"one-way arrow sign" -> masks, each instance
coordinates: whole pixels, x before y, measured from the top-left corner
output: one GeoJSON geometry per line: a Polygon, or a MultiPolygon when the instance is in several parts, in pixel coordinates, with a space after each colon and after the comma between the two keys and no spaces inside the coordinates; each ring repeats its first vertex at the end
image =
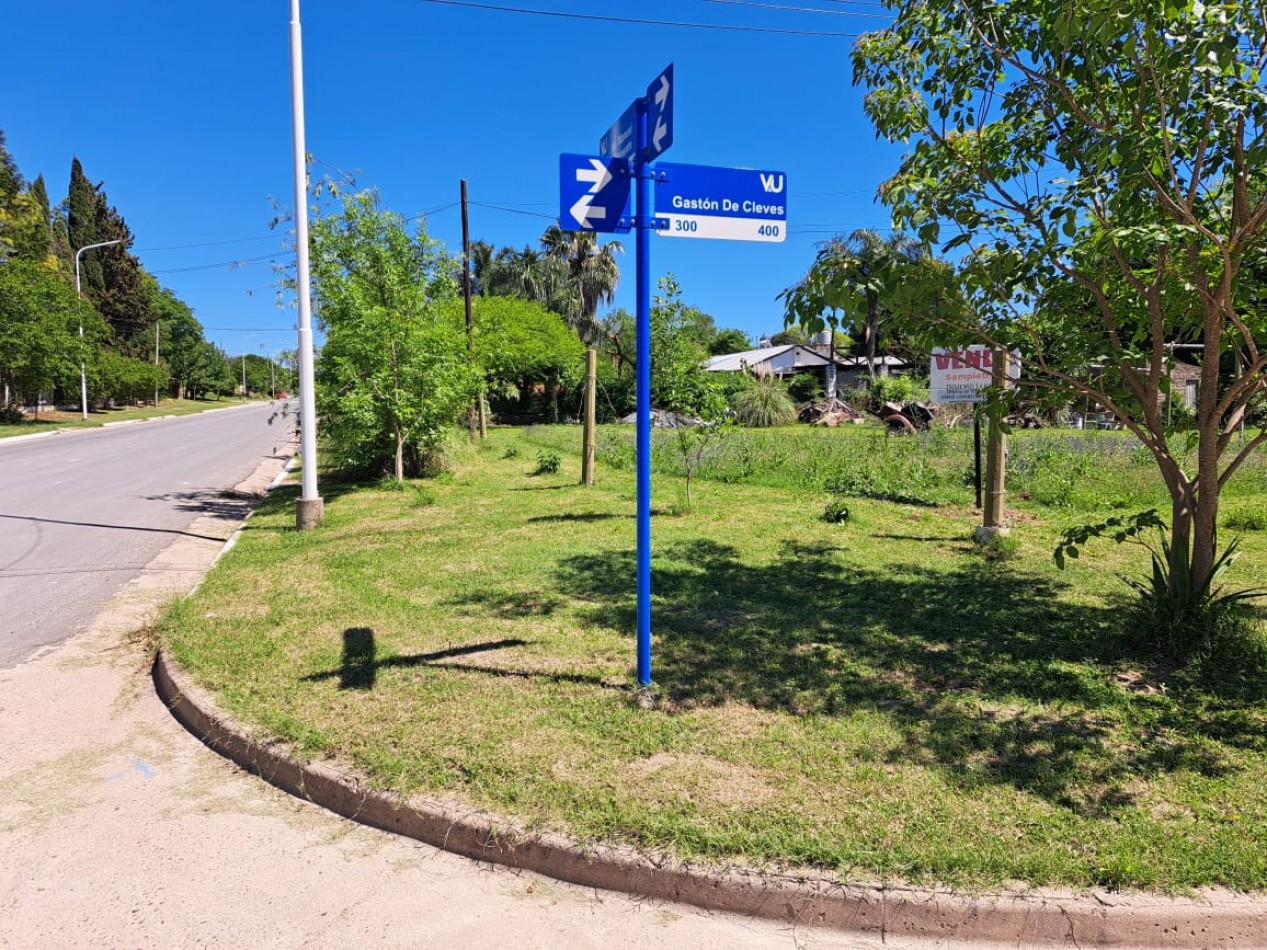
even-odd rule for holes
{"type": "Polygon", "coordinates": [[[600,232],[625,231],[629,229],[632,215],[630,211],[631,179],[628,159],[606,158],[565,153],[560,156],[560,227],[564,230],[586,230],[600,232]]]}
{"type": "Polygon", "coordinates": [[[673,139],[673,109],[674,91],[673,66],[671,63],[648,87],[646,92],[647,110],[647,147],[640,156],[643,161],[652,161],[671,146],[673,139]]]}

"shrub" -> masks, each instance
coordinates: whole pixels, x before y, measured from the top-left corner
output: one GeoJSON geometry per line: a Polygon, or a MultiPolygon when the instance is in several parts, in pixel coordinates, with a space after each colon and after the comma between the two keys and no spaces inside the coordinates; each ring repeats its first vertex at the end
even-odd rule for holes
{"type": "Polygon", "coordinates": [[[537,453],[537,466],[532,474],[537,475],[556,474],[560,471],[561,465],[561,459],[558,453],[546,450],[542,450],[537,453]]]}
{"type": "Polygon", "coordinates": [[[823,397],[824,393],[818,378],[813,373],[798,373],[788,383],[787,390],[789,395],[795,403],[801,404],[815,401],[823,397]]]}
{"type": "Polygon", "coordinates": [[[512,444],[506,448],[501,458],[509,460],[517,458],[520,454],[520,447],[512,444]]]}
{"type": "Polygon", "coordinates": [[[825,522],[832,524],[842,524],[850,519],[850,510],[845,500],[839,497],[832,497],[826,504],[822,517],[825,522]]]}
{"type": "Polygon", "coordinates": [[[750,427],[765,428],[790,424],[796,417],[796,408],[784,384],[772,377],[755,377],[747,387],[737,392],[732,401],[732,408],[738,421],[742,424],[750,427]]]}
{"type": "Polygon", "coordinates": [[[1236,531],[1259,531],[1267,529],[1267,513],[1254,510],[1241,510],[1227,513],[1224,517],[1223,526],[1236,531]]]}

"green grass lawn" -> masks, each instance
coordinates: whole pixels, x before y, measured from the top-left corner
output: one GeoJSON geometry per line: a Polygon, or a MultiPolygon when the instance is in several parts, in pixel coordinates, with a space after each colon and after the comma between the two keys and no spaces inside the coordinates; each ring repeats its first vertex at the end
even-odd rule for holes
{"type": "Polygon", "coordinates": [[[0,424],[0,438],[64,429],[99,427],[110,422],[139,420],[170,415],[186,415],[240,404],[242,400],[226,399],[219,400],[163,399],[158,407],[150,406],[110,409],[97,409],[90,411],[88,420],[83,420],[78,412],[63,412],[57,411],[42,413],[38,419],[31,417],[17,424],[0,424]]]}
{"type": "MultiPolygon", "coordinates": [[[[382,788],[447,796],[500,812],[523,825],[731,863],[824,869],[848,881],[886,879],[982,887],[1014,882],[1179,890],[1215,883],[1249,891],[1267,887],[1267,701],[1261,688],[1217,689],[1124,650],[1119,606],[1126,589],[1114,572],[1143,573],[1144,551],[1103,543],[1059,573],[1050,553],[1060,529],[1153,497],[1146,470],[1130,446],[1096,437],[1089,466],[1053,432],[1018,436],[1013,461],[1034,470],[1016,474],[1018,556],[989,562],[967,540],[977,519],[962,475],[972,459],[960,433],[876,442],[875,430],[747,432],[740,474],[712,458],[689,515],[668,515],[680,500],[681,479],[664,473],[656,479],[653,576],[655,688],[649,699],[634,690],[634,488],[625,428],[604,430],[597,487],[578,487],[579,428],[495,431],[484,451],[461,454],[454,475],[431,481],[355,488],[325,481],[326,521],[318,532],[294,533],[292,491],[275,491],[195,596],[174,606],[161,625],[163,643],[232,713],[310,754],[352,764],[382,788]],[[863,494],[908,486],[909,503],[855,497],[845,525],[824,523],[822,481],[837,466],[865,471],[863,494]],[[539,450],[564,456],[559,475],[531,476],[539,450]],[[821,457],[813,479],[800,470],[808,451],[821,457]],[[1086,470],[1070,486],[1064,464],[1086,470]]],[[[1267,583],[1267,532],[1247,532],[1232,584],[1267,583]]],[[[1246,508],[1267,502],[1257,463],[1229,503],[1246,508]]],[[[675,465],[667,432],[656,451],[660,469],[675,465]]]]}

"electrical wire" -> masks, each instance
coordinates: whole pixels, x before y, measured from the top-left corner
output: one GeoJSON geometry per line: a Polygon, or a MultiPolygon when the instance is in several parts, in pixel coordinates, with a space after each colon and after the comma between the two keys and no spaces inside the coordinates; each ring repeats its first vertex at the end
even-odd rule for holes
{"type": "Polygon", "coordinates": [[[891,15],[869,12],[856,12],[848,10],[827,10],[819,8],[792,6],[755,0],[700,0],[704,2],[744,7],[775,10],[793,13],[805,13],[838,16],[847,16],[891,20],[891,15]]]}
{"type": "Polygon", "coordinates": [[[693,22],[636,18],[562,11],[553,11],[475,2],[468,0],[418,0],[418,2],[498,12],[543,16],[556,18],[650,26],[660,26],[736,32],[855,39],[864,34],[854,33],[782,28],[773,28],[727,24],[714,24],[693,22]]]}
{"type": "Polygon", "coordinates": [[[148,253],[172,250],[178,250],[226,245],[275,239],[277,234],[269,234],[260,236],[190,244],[159,247],[152,247],[133,249],[132,253],[148,253]]]}

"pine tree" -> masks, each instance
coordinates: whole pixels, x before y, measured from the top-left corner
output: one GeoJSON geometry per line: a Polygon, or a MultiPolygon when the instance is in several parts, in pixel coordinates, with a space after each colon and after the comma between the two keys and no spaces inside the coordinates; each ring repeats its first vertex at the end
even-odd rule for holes
{"type": "Polygon", "coordinates": [[[51,209],[44,177],[40,173],[30,187],[29,192],[33,199],[39,212],[39,223],[36,227],[33,235],[35,246],[41,257],[46,257],[52,253],[51,209]]]}
{"type": "Polygon", "coordinates": [[[0,207],[4,207],[11,198],[21,191],[24,183],[16,162],[8,150],[4,132],[0,128],[0,207]]]}
{"type": "MultiPolygon", "coordinates": [[[[84,174],[82,165],[77,157],[72,160],[70,183],[66,206],[68,248],[73,268],[73,259],[76,251],[98,241],[96,228],[98,192],[84,174]]],[[[95,301],[99,298],[103,282],[100,258],[90,254],[82,257],[80,261],[80,270],[83,289],[86,296],[95,301]]]]}

